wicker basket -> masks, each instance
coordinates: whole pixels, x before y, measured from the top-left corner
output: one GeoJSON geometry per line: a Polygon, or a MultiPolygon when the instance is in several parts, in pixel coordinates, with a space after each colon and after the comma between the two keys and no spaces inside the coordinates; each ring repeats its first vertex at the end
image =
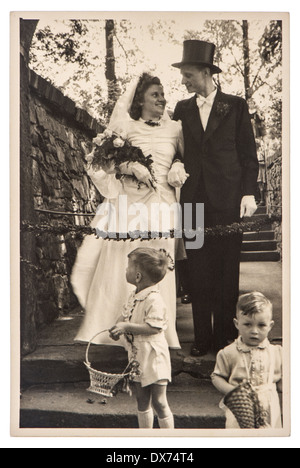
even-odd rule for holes
{"type": "Polygon", "coordinates": [[[251,384],[247,382],[240,385],[224,397],[224,404],[229,408],[236,418],[240,428],[244,429],[259,428],[266,427],[266,414],[261,406],[257,395],[251,384]]]}
{"type": "Polygon", "coordinates": [[[84,363],[89,373],[90,379],[90,386],[87,391],[108,397],[112,397],[115,395],[112,391],[120,381],[126,378],[130,377],[131,372],[129,370],[131,363],[128,364],[123,373],[119,374],[113,374],[100,371],[92,368],[88,356],[90,346],[92,342],[96,337],[102,333],[109,331],[107,330],[103,330],[92,337],[87,347],[86,352],[86,360],[84,363]]]}

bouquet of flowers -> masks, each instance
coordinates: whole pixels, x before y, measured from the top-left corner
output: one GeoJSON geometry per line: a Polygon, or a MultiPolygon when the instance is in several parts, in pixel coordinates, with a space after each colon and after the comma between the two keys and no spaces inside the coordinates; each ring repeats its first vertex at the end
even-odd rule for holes
{"type": "Polygon", "coordinates": [[[93,140],[93,149],[87,159],[94,170],[104,169],[106,172],[115,173],[117,179],[127,176],[134,178],[138,184],[138,189],[142,183],[150,184],[155,189],[156,182],[153,167],[153,161],[150,155],[145,157],[141,149],[132,145],[123,135],[120,135],[107,128],[102,134],[98,134],[93,140]]]}

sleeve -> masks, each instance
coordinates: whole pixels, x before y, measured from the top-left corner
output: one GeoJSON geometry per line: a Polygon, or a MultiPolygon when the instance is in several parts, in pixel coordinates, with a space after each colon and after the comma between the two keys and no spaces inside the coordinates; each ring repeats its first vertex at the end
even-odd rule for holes
{"type": "Polygon", "coordinates": [[[166,315],[167,317],[166,311],[167,313],[166,307],[160,296],[151,295],[147,299],[146,309],[145,314],[145,323],[149,324],[150,326],[164,330],[166,329],[167,324],[166,315]]]}
{"type": "Polygon", "coordinates": [[[258,168],[259,167],[258,162],[255,139],[248,109],[247,102],[243,99],[239,99],[239,108],[237,124],[237,131],[236,142],[238,154],[241,162],[242,170],[242,178],[243,188],[242,186],[243,195],[255,195],[257,186],[258,168]]]}
{"type": "Polygon", "coordinates": [[[180,107],[177,102],[173,115],[172,120],[177,122],[179,124],[178,125],[177,146],[176,151],[174,158],[173,163],[177,161],[183,162],[184,150],[184,140],[182,127],[182,123],[180,119],[180,111],[179,109],[180,107]]]}
{"type": "Polygon", "coordinates": [[[177,154],[176,152],[177,159],[178,159],[182,162],[183,162],[184,152],[184,140],[182,126],[181,121],[178,121],[178,131],[177,150],[177,154]]]}
{"type": "Polygon", "coordinates": [[[214,375],[222,377],[228,381],[231,374],[230,366],[224,350],[222,350],[217,354],[216,361],[214,370],[211,377],[215,376],[214,375]]]}
{"type": "Polygon", "coordinates": [[[108,199],[113,199],[117,197],[121,190],[122,185],[120,181],[116,179],[115,174],[108,174],[101,169],[95,172],[91,167],[87,169],[87,173],[91,179],[95,186],[102,196],[108,199]]]}
{"type": "Polygon", "coordinates": [[[180,120],[180,103],[177,103],[174,110],[173,117],[172,116],[173,120],[177,121],[180,120]]]}

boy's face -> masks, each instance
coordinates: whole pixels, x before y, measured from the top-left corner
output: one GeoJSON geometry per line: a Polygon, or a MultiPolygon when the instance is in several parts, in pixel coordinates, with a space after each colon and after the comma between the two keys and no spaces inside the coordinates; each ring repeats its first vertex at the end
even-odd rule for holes
{"type": "Polygon", "coordinates": [[[128,266],[126,272],[126,279],[129,284],[137,285],[138,281],[139,271],[138,273],[137,268],[135,264],[132,259],[129,259],[128,262],[128,266]]]}
{"type": "Polygon", "coordinates": [[[234,321],[235,325],[238,330],[243,342],[248,346],[252,347],[256,347],[266,339],[274,324],[272,317],[271,307],[267,307],[262,311],[250,316],[243,315],[240,311],[238,314],[238,317],[234,321]]]}

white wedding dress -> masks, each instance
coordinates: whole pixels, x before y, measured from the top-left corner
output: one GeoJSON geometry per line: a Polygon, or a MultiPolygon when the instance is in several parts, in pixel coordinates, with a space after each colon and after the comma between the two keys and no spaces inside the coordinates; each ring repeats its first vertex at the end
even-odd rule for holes
{"type": "MultiPolygon", "coordinates": [[[[119,180],[112,174],[108,174],[101,170],[95,172],[89,168],[88,173],[97,188],[105,199],[93,220],[91,226],[101,230],[117,231],[124,234],[124,223],[127,223],[127,231],[135,230],[136,213],[141,214],[141,206],[144,216],[139,229],[144,232],[148,220],[148,230],[153,230],[153,223],[158,231],[174,228],[176,217],[162,215],[158,223],[157,212],[153,208],[171,207],[176,201],[175,189],[168,184],[167,178],[174,156],[182,143],[182,134],[181,123],[169,120],[162,120],[160,126],[153,127],[140,120],[129,120],[126,131],[126,136],[130,143],[141,148],[145,156],[151,155],[158,188],[154,191],[143,184],[138,189],[138,184],[130,177],[119,180]],[[128,209],[124,208],[124,200],[127,200],[128,209]],[[110,206],[109,214],[104,208],[110,206]]],[[[76,341],[88,342],[100,331],[111,328],[121,314],[123,307],[134,287],[126,282],[126,271],[129,253],[139,247],[163,248],[175,259],[175,238],[142,240],[118,240],[99,238],[92,234],[85,237],[78,251],[71,277],[73,289],[85,313],[82,324],[75,338],[76,341]]],[[[176,290],[175,271],[168,273],[159,285],[160,290],[168,309],[168,327],[166,331],[166,337],[170,348],[180,348],[176,327],[176,290]]],[[[121,345],[110,339],[108,333],[103,333],[92,341],[97,344],[121,345]]]]}

